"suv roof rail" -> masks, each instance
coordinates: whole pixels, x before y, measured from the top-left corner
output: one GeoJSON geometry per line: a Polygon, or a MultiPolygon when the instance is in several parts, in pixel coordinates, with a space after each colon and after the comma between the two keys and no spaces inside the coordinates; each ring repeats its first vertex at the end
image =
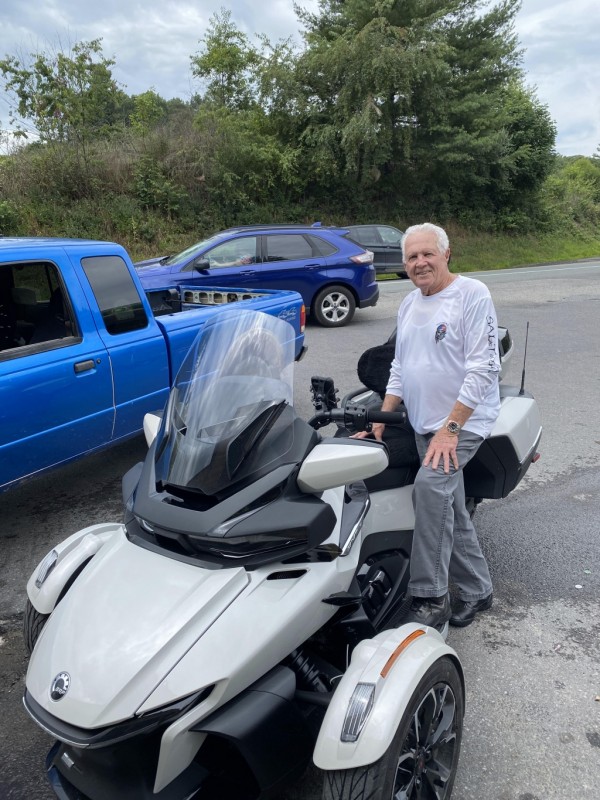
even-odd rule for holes
{"type": "Polygon", "coordinates": [[[312,223],[279,223],[263,224],[243,225],[233,226],[219,232],[227,232],[251,230],[278,229],[300,229],[317,228],[322,227],[322,223],[319,221],[312,223]]]}

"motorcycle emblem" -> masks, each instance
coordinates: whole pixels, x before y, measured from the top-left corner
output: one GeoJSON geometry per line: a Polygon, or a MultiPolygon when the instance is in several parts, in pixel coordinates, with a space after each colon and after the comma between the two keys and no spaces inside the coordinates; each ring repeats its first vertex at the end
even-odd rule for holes
{"type": "Polygon", "coordinates": [[[436,344],[443,340],[445,338],[447,331],[447,323],[440,323],[436,329],[435,336],[435,340],[436,344]]]}
{"type": "Polygon", "coordinates": [[[56,676],[52,682],[50,690],[50,697],[53,701],[57,701],[63,698],[66,694],[70,686],[71,679],[69,673],[65,672],[61,672],[56,676]]]}

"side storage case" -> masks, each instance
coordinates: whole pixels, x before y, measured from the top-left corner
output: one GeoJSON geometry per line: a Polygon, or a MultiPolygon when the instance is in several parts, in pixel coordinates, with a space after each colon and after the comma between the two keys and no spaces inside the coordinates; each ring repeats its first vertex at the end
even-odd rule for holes
{"type": "Polygon", "coordinates": [[[520,394],[518,387],[500,385],[501,410],[491,435],[481,446],[477,453],[464,470],[465,492],[467,496],[484,499],[497,499],[506,497],[518,484],[527,471],[536,454],[542,431],[539,409],[533,396],[527,392],[520,394]]]}

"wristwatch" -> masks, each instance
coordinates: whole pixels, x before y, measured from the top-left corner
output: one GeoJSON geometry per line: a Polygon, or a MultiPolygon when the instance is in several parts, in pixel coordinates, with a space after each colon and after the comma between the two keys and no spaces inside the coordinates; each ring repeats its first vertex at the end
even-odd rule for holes
{"type": "Polygon", "coordinates": [[[458,435],[461,430],[461,425],[455,421],[451,420],[448,420],[445,425],[445,430],[449,433],[453,435],[458,435]]]}

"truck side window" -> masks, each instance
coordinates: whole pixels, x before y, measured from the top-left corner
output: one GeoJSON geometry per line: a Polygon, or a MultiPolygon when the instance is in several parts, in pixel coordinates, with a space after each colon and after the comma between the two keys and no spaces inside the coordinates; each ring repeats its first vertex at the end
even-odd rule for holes
{"type": "Polygon", "coordinates": [[[105,326],[109,334],[116,335],[147,327],[148,319],[139,294],[125,261],[119,256],[95,256],[81,259],[82,266],[91,286],[99,306],[105,326]]]}
{"type": "Polygon", "coordinates": [[[64,346],[73,343],[80,335],[71,306],[55,265],[48,262],[25,262],[0,265],[0,350],[2,359],[11,358],[64,346]]]}

